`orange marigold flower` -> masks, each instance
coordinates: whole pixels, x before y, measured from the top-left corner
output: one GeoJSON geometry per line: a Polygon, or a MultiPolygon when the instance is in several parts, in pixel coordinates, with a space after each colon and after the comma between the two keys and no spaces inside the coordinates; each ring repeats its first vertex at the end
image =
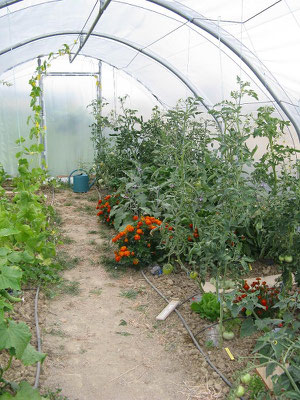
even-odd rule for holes
{"type": "Polygon", "coordinates": [[[141,239],[140,235],[136,234],[134,237],[134,241],[135,239],[136,241],[141,239]]]}
{"type": "Polygon", "coordinates": [[[133,220],[136,221],[137,221],[139,217],[137,216],[133,216],[133,220]]]}
{"type": "Polygon", "coordinates": [[[107,195],[104,199],[105,200],[109,200],[111,197],[111,195],[107,195]]]}
{"type": "Polygon", "coordinates": [[[145,222],[147,225],[151,225],[151,220],[149,219],[145,219],[145,222]]]}
{"type": "Polygon", "coordinates": [[[124,252],[124,256],[129,257],[130,255],[130,250],[129,252],[128,250],[124,252]]]}
{"type": "Polygon", "coordinates": [[[200,235],[196,232],[194,232],[193,235],[195,238],[198,238],[199,236],[200,235]]]}
{"type": "Polygon", "coordinates": [[[119,256],[122,257],[124,256],[124,251],[119,251],[119,256]]]}
{"type": "Polygon", "coordinates": [[[124,230],[123,232],[120,232],[119,234],[119,238],[124,236],[125,234],[124,230]]]}
{"type": "Polygon", "coordinates": [[[162,223],[159,219],[156,219],[155,222],[159,227],[162,223]]]}
{"type": "Polygon", "coordinates": [[[124,241],[126,244],[128,242],[128,238],[125,238],[124,241]]]}
{"type": "Polygon", "coordinates": [[[141,227],[143,224],[144,223],[140,221],[137,223],[137,227],[141,227]]]}
{"type": "Polygon", "coordinates": [[[136,265],[140,262],[139,261],[136,257],[134,260],[133,258],[133,264],[136,265]]]}
{"type": "Polygon", "coordinates": [[[96,208],[97,209],[101,208],[97,205],[96,208]]]}
{"type": "Polygon", "coordinates": [[[139,234],[143,234],[144,233],[142,229],[137,229],[137,233],[139,234]]]}
{"type": "Polygon", "coordinates": [[[119,256],[115,256],[115,259],[118,263],[121,259],[121,257],[119,256]]]}
{"type": "Polygon", "coordinates": [[[189,236],[188,239],[188,241],[192,241],[193,240],[191,236],[189,236]]]}
{"type": "Polygon", "coordinates": [[[98,204],[101,204],[102,202],[101,198],[99,201],[98,199],[98,204]]]}
{"type": "Polygon", "coordinates": [[[106,221],[109,222],[110,222],[110,218],[107,218],[106,221]]]}
{"type": "Polygon", "coordinates": [[[104,205],[102,205],[101,204],[100,209],[103,209],[104,207],[104,205]]]}
{"type": "Polygon", "coordinates": [[[168,228],[169,231],[172,231],[173,229],[172,225],[171,227],[170,225],[168,228]]]}
{"type": "Polygon", "coordinates": [[[126,251],[127,249],[127,247],[125,246],[123,246],[119,249],[122,251],[126,251]]]}
{"type": "Polygon", "coordinates": [[[115,236],[113,239],[112,239],[113,244],[114,243],[118,240],[115,236]]]}
{"type": "Polygon", "coordinates": [[[127,225],[126,229],[127,229],[128,232],[133,232],[134,231],[134,227],[131,225],[127,225]]]}
{"type": "Polygon", "coordinates": [[[132,250],[131,255],[132,256],[136,255],[135,254],[132,250]]]}
{"type": "Polygon", "coordinates": [[[154,225],[150,225],[152,226],[149,226],[150,231],[151,230],[156,228],[156,226],[154,225]]]}
{"type": "Polygon", "coordinates": [[[97,216],[99,216],[103,214],[103,211],[99,211],[97,214],[97,216]]]}
{"type": "Polygon", "coordinates": [[[147,247],[150,248],[151,246],[151,244],[149,243],[147,243],[147,247]]]}

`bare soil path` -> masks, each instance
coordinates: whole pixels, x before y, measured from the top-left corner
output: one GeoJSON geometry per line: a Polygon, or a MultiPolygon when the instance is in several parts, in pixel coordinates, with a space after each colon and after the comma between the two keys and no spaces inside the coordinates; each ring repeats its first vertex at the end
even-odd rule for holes
{"type": "MultiPolygon", "coordinates": [[[[191,372],[186,363],[180,361],[180,354],[172,351],[172,346],[164,335],[164,327],[156,322],[155,317],[166,304],[158,300],[139,273],[129,272],[114,280],[100,263],[101,247],[106,239],[101,238],[101,226],[96,219],[96,191],[85,194],[76,194],[69,190],[56,192],[54,205],[62,219],[62,229],[68,240],[59,250],[67,257],[77,261],[76,267],[65,272],[64,277],[73,283],[74,295],[62,294],[48,301],[45,323],[43,330],[43,351],[49,354],[44,364],[41,379],[41,387],[62,388],[62,393],[70,400],[187,400],[217,398],[225,398],[222,396],[210,397],[207,392],[200,396],[194,385],[191,372]],[[154,296],[156,300],[156,310],[152,306],[154,296]],[[80,292],[76,293],[77,284],[80,292]]],[[[169,326],[176,322],[170,316],[169,326]]]]}

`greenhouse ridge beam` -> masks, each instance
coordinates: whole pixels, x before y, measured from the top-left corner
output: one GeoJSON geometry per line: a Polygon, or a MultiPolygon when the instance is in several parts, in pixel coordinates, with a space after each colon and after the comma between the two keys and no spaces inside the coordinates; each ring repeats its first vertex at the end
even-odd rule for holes
{"type": "MultiPolygon", "coordinates": [[[[176,2],[172,2],[168,0],[145,0],[149,2],[162,7],[176,14],[205,31],[220,41],[242,60],[247,66],[251,70],[274,99],[275,101],[285,114],[291,122],[295,129],[298,136],[300,142],[300,127],[295,120],[289,111],[277,96],[273,90],[268,84],[261,73],[258,70],[238,49],[233,46],[230,42],[220,35],[205,23],[205,21],[202,21],[202,16],[195,11],[190,9],[182,4],[178,5],[176,2]]],[[[245,47],[242,43],[238,43],[242,46],[245,47]]],[[[273,77],[275,81],[277,80],[273,77]]]]}
{"type": "Polygon", "coordinates": [[[47,76],[93,76],[97,75],[97,72],[47,72],[47,76]]]}
{"type": "MultiPolygon", "coordinates": [[[[120,39],[111,35],[100,34],[92,33],[91,36],[93,37],[97,37],[115,41],[124,45],[132,48],[142,54],[157,62],[168,70],[180,80],[191,92],[195,97],[199,98],[203,106],[209,111],[210,109],[208,105],[204,102],[200,94],[195,86],[179,71],[166,61],[162,59],[148,50],[142,48],[130,42],[123,39],[120,39]]],[[[44,39],[49,37],[56,36],[73,35],[77,35],[81,32],[75,31],[67,32],[61,32],[45,35],[39,36],[23,42],[17,44],[0,52],[0,56],[13,50],[31,43],[32,42],[44,39]]],[[[217,125],[221,131],[221,128],[219,123],[215,117],[217,125]]]]}
{"type": "Polygon", "coordinates": [[[2,9],[3,8],[19,2],[24,0],[8,0],[4,2],[5,3],[0,4],[0,9],[2,9]]]}
{"type": "MultiPolygon", "coordinates": [[[[70,63],[72,63],[75,59],[86,43],[93,31],[99,20],[108,6],[111,2],[113,0],[107,0],[103,5],[103,0],[100,0],[100,9],[98,14],[94,21],[85,38],[83,42],[82,42],[72,58],[70,58],[70,63]]],[[[79,33],[82,34],[83,34],[83,32],[79,33]]]]}

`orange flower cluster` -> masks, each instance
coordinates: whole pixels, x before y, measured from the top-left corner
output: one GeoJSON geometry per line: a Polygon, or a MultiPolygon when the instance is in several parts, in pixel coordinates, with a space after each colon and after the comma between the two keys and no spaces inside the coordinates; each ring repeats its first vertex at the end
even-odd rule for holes
{"type": "Polygon", "coordinates": [[[115,236],[112,240],[113,243],[120,242],[121,246],[118,251],[115,251],[115,259],[118,263],[121,261],[135,265],[139,264],[140,260],[146,263],[150,261],[153,254],[155,254],[155,251],[151,251],[151,244],[154,240],[152,232],[156,229],[161,226],[162,222],[158,218],[147,216],[133,216],[133,223],[126,226],[126,228],[115,236]]]}
{"type": "Polygon", "coordinates": [[[110,225],[113,223],[113,222],[110,216],[110,212],[113,205],[120,203],[116,199],[117,196],[114,196],[108,195],[104,197],[104,200],[99,199],[96,209],[100,209],[101,210],[97,213],[97,217],[98,216],[104,219],[102,220],[110,225]]]}

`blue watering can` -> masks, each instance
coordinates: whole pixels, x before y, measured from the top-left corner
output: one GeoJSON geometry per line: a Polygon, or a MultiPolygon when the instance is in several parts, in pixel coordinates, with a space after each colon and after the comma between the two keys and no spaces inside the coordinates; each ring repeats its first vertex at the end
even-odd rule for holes
{"type": "Polygon", "coordinates": [[[70,187],[72,187],[74,193],[83,193],[88,192],[90,188],[94,185],[94,184],[96,180],[95,178],[90,184],[89,181],[89,177],[87,173],[83,170],[81,169],[77,169],[73,171],[72,171],[68,178],[68,182],[70,187]],[[78,174],[73,177],[73,185],[71,185],[71,178],[73,174],[78,171],[83,171],[83,173],[78,174]]]}

